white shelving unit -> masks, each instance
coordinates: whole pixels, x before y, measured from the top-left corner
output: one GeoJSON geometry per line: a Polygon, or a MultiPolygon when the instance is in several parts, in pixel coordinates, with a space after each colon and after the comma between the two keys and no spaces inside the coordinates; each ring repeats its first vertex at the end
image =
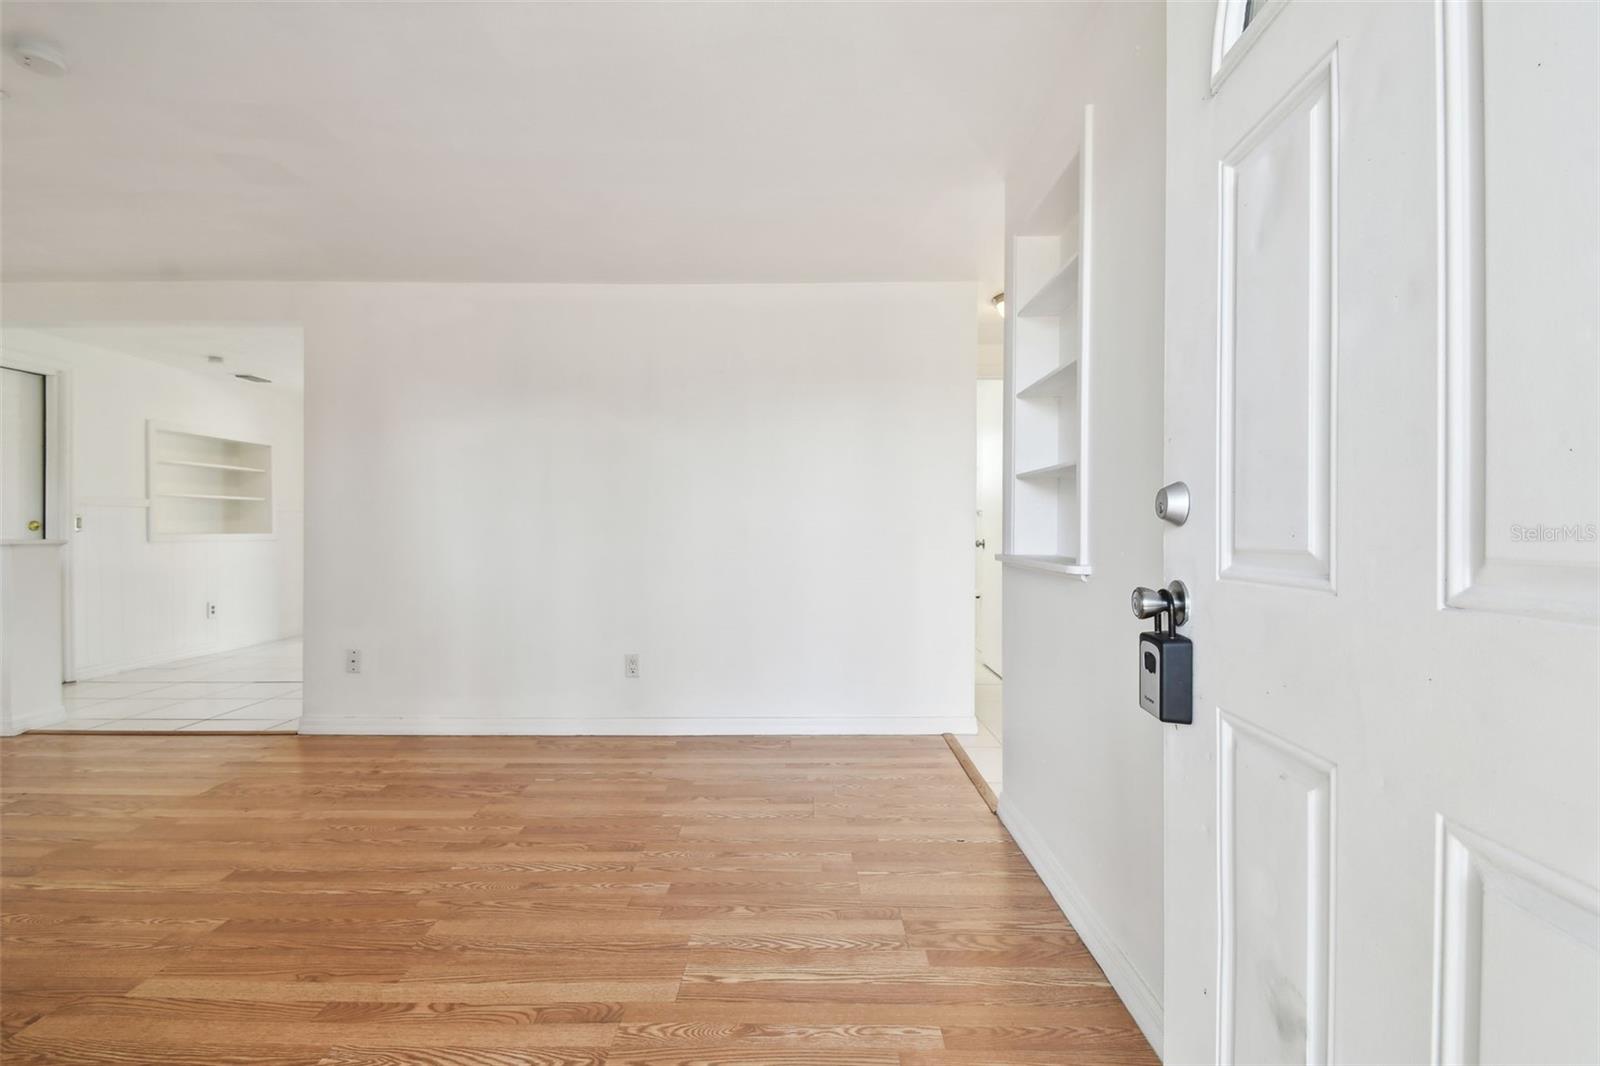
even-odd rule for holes
{"type": "Polygon", "coordinates": [[[148,537],[151,541],[207,537],[270,537],[273,533],[272,482],[272,448],[268,445],[195,433],[152,421],[147,426],[148,537]]]}
{"type": "Polygon", "coordinates": [[[1005,549],[999,559],[1010,565],[1086,578],[1092,573],[1089,532],[1090,434],[1088,399],[1091,369],[1089,295],[1093,269],[1091,196],[1093,108],[1085,107],[1081,137],[1071,161],[1031,214],[1010,233],[1007,278],[1006,382],[1007,396],[1006,512],[1005,549]]]}
{"type": "Polygon", "coordinates": [[[1075,477],[1078,465],[1075,461],[1067,461],[1043,467],[1018,472],[1015,477],[1025,480],[1052,480],[1057,481],[1070,477],[1075,477]]]}

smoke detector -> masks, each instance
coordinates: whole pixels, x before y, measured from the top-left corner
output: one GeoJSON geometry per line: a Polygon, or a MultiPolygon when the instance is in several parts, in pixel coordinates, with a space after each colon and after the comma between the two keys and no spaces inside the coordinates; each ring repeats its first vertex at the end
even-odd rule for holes
{"type": "Polygon", "coordinates": [[[13,55],[21,65],[34,72],[49,77],[62,77],[68,72],[68,66],[64,55],[58,47],[48,42],[36,39],[23,38],[15,42],[12,48],[13,55]]]}

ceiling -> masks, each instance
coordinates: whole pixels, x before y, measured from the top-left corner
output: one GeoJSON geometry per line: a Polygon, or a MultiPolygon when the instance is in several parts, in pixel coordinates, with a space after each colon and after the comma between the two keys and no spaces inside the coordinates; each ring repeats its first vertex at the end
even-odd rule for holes
{"type": "Polygon", "coordinates": [[[52,80],[5,58],[0,216],[4,273],[8,279],[206,279],[662,282],[976,280],[981,306],[1001,284],[1004,177],[1048,112],[1083,4],[763,3],[277,3],[4,3],[5,38],[41,37],[61,48],[72,70],[52,80]]]}
{"type": "Polygon", "coordinates": [[[300,326],[273,324],[164,323],[160,324],[101,324],[90,326],[24,326],[26,332],[108,350],[169,365],[245,387],[255,384],[236,381],[235,374],[248,373],[269,379],[270,387],[302,391],[304,382],[303,335],[300,326]],[[222,363],[209,362],[210,355],[221,355],[222,363]]]}

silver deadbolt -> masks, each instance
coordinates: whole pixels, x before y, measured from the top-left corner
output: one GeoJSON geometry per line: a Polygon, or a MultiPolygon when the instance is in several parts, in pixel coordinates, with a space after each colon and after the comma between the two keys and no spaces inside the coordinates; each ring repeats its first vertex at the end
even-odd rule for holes
{"type": "Polygon", "coordinates": [[[1165,486],[1158,491],[1155,498],[1155,512],[1158,517],[1180,527],[1186,522],[1190,509],[1190,491],[1185,482],[1177,481],[1165,486]]]}

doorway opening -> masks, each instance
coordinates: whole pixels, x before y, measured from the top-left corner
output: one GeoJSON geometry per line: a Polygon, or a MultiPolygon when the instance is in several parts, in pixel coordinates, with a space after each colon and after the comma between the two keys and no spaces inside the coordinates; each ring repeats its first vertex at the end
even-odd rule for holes
{"type": "Polygon", "coordinates": [[[998,558],[1003,538],[1004,406],[1003,301],[998,295],[993,300],[993,309],[980,319],[976,390],[976,442],[975,632],[974,693],[977,733],[961,740],[966,756],[994,795],[1002,790],[1003,687],[1002,630],[1002,567],[998,558]]]}
{"type": "Polygon", "coordinates": [[[0,364],[0,428],[5,436],[0,448],[0,460],[3,464],[3,502],[0,506],[0,535],[9,541],[42,541],[55,532],[45,530],[47,444],[46,440],[48,379],[44,374],[0,364]]]}
{"type": "MultiPolygon", "coordinates": [[[[51,573],[27,584],[6,582],[7,617],[57,617],[59,637],[33,707],[9,725],[15,730],[186,733],[295,732],[302,714],[303,342],[299,326],[279,323],[11,324],[4,327],[0,361],[6,368],[7,435],[12,435],[10,407],[37,391],[16,372],[44,382],[47,454],[42,491],[9,476],[14,451],[8,447],[5,522],[12,523],[23,502],[11,500],[13,482],[44,498],[54,492],[60,506],[45,506],[41,535],[54,548],[51,573]]],[[[5,534],[8,553],[15,542],[8,524],[5,534]]]]}

